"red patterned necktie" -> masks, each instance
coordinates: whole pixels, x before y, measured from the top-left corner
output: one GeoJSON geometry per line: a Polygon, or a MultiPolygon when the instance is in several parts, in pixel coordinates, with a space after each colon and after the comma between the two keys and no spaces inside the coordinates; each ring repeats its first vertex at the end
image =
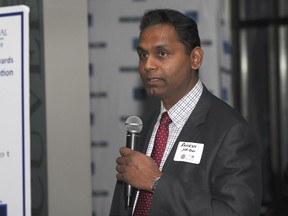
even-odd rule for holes
{"type": "MultiPolygon", "coordinates": [[[[172,122],[167,112],[164,112],[161,117],[160,124],[157,131],[155,138],[153,150],[151,156],[155,161],[158,167],[159,167],[165,150],[169,133],[169,124],[172,122]]],[[[140,191],[139,194],[138,200],[135,209],[133,216],[148,216],[148,211],[149,211],[152,200],[153,193],[146,191],[140,191]]]]}

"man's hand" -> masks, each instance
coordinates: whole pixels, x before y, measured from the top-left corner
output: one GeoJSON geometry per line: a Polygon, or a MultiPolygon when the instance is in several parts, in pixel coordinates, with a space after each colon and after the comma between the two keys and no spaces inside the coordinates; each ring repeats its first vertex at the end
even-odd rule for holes
{"type": "Polygon", "coordinates": [[[136,188],[143,190],[151,191],[153,182],[156,178],[162,175],[162,172],[158,168],[156,164],[152,158],[147,156],[144,154],[137,151],[132,150],[126,147],[121,147],[119,151],[121,156],[116,161],[117,165],[116,169],[118,172],[116,176],[117,179],[125,182],[131,185],[136,188]]]}

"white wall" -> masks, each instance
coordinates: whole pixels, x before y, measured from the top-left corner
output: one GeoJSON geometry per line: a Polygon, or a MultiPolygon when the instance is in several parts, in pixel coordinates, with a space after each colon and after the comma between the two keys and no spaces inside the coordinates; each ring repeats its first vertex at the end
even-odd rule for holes
{"type": "Polygon", "coordinates": [[[45,64],[46,95],[47,141],[48,191],[48,210],[49,216],[90,216],[92,211],[91,190],[91,173],[90,169],[91,159],[90,143],[89,104],[88,49],[87,2],[76,0],[44,0],[43,5],[45,64]]]}

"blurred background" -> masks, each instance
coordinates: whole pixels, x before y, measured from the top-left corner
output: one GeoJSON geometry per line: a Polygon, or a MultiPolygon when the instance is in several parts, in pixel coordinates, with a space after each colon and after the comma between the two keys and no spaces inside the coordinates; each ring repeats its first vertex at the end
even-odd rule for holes
{"type": "Polygon", "coordinates": [[[81,215],[108,216],[116,178],[115,163],[119,147],[125,145],[126,134],[124,123],[130,115],[142,115],[152,107],[157,105],[158,101],[146,95],[138,75],[138,58],[135,50],[138,40],[140,19],[146,9],[169,8],[178,10],[197,21],[205,56],[200,72],[200,78],[213,93],[237,109],[252,125],[262,147],[263,177],[263,192],[261,216],[288,216],[288,34],[288,0],[188,0],[177,1],[169,0],[79,0],[0,0],[0,7],[24,4],[30,7],[30,63],[31,107],[31,154],[32,216],[62,216],[81,215]]]}

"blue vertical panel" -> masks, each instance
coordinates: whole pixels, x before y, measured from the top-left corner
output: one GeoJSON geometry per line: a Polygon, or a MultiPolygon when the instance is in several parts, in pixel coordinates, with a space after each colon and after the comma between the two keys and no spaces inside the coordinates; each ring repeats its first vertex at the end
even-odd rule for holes
{"type": "Polygon", "coordinates": [[[7,216],[7,205],[5,204],[0,204],[0,216],[7,216]]]}

